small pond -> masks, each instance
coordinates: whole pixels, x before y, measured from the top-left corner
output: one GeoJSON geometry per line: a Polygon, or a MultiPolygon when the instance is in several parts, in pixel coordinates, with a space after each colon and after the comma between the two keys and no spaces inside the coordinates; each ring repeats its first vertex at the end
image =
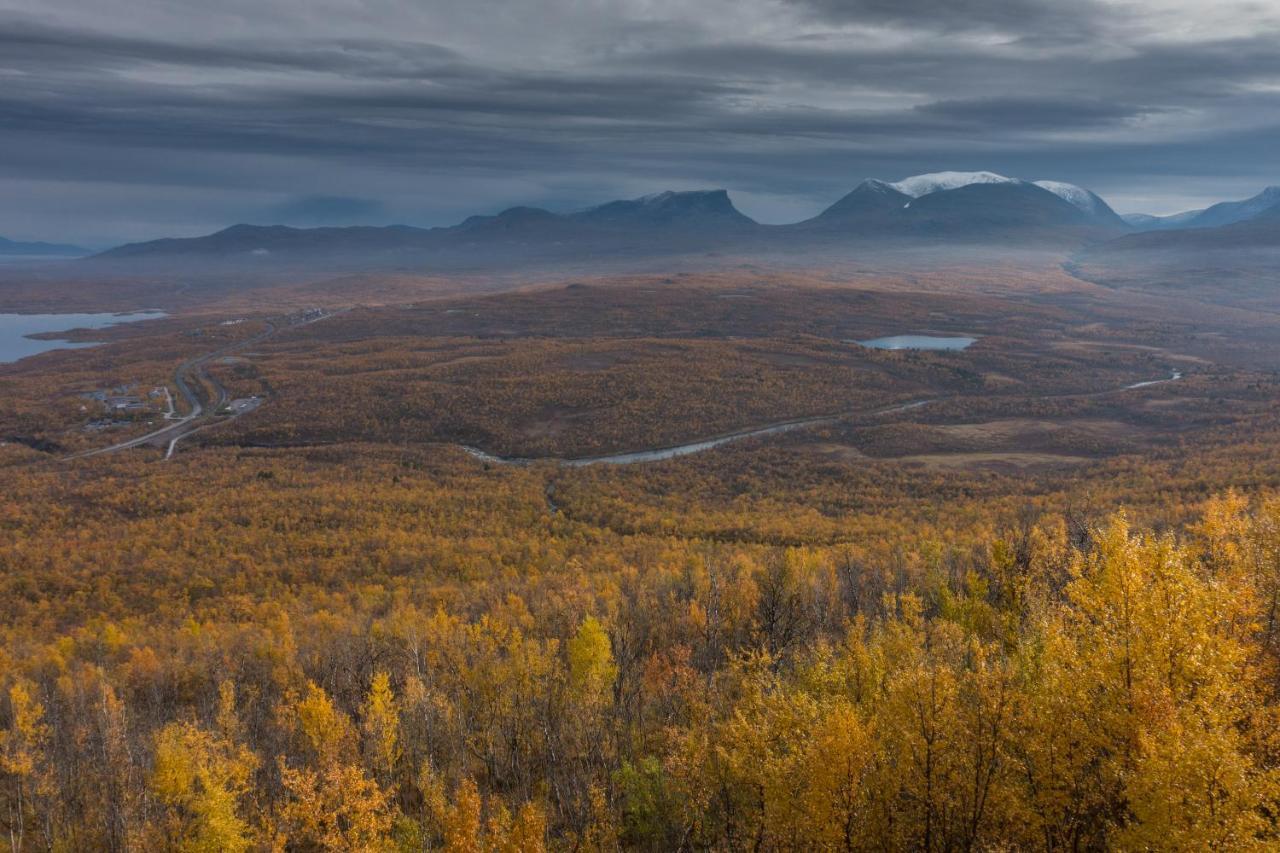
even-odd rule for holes
{"type": "Polygon", "coordinates": [[[976,342],[977,337],[965,336],[942,337],[936,336],[907,334],[856,341],[860,345],[871,348],[893,350],[911,349],[922,350],[963,350],[976,342]]]}

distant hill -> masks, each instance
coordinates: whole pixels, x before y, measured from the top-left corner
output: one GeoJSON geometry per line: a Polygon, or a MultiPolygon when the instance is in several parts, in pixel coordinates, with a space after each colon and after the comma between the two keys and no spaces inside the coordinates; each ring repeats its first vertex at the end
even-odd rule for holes
{"type": "Polygon", "coordinates": [[[9,256],[42,256],[73,257],[84,256],[91,253],[87,250],[73,245],[42,242],[23,242],[13,241],[0,237],[0,255],[9,256]]]}
{"type": "Polygon", "coordinates": [[[1251,198],[1241,201],[1219,203],[1211,206],[1186,223],[1186,227],[1195,228],[1202,228],[1224,226],[1244,222],[1269,212],[1273,213],[1280,202],[1280,186],[1270,186],[1251,198]]]}
{"type": "Polygon", "coordinates": [[[1203,209],[1192,210],[1166,216],[1153,216],[1139,213],[1126,215],[1124,219],[1134,227],[1144,230],[1168,230],[1217,227],[1248,221],[1280,204],[1280,186],[1269,186],[1253,197],[1239,201],[1222,202],[1203,209]]]}
{"type": "MultiPolygon", "coordinates": [[[[1280,195],[1274,205],[1252,214],[1250,218],[1215,227],[1200,227],[1171,230],[1148,231],[1125,236],[1096,248],[1096,255],[1147,250],[1201,250],[1280,247],[1280,195]]],[[[1218,215],[1231,219],[1240,209],[1236,208],[1218,215]]]]}
{"type": "Polygon", "coordinates": [[[411,245],[423,235],[431,232],[405,226],[372,227],[362,226],[309,228],[304,229],[278,225],[266,226],[239,224],[206,236],[190,238],[168,238],[120,246],[95,255],[90,259],[116,260],[157,257],[217,256],[268,257],[277,254],[312,252],[327,254],[354,250],[367,251],[371,249],[386,250],[411,245]]]}
{"type": "Polygon", "coordinates": [[[1121,218],[1128,224],[1135,228],[1145,230],[1153,230],[1184,227],[1184,225],[1204,211],[1198,209],[1165,216],[1137,213],[1123,214],[1121,218]]]}

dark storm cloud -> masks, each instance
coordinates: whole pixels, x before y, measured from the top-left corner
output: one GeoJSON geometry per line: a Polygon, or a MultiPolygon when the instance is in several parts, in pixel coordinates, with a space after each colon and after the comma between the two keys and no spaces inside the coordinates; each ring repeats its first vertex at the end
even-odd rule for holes
{"type": "Polygon", "coordinates": [[[1028,0],[741,0],[679,5],[659,16],[653,3],[601,2],[590,16],[571,0],[402,5],[391,0],[328,0],[323,17],[299,0],[231,0],[214,10],[192,2],[43,0],[24,9],[12,1],[0,16],[0,185],[11,204],[0,206],[0,235],[108,241],[207,228],[229,219],[272,217],[301,224],[362,219],[437,224],[521,202],[566,207],[663,188],[722,185],[742,194],[764,218],[824,203],[864,176],[900,177],[917,171],[980,168],[1081,182],[1135,197],[1152,197],[1202,193],[1216,172],[1237,182],[1275,183],[1266,146],[1280,142],[1280,24],[1248,5],[1207,11],[1188,0],[1184,6],[1028,0]]]}

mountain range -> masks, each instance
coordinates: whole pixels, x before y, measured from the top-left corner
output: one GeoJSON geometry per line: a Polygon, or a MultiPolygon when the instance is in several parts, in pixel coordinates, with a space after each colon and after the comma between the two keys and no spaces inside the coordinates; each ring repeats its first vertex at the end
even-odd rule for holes
{"type": "Polygon", "coordinates": [[[483,260],[491,263],[506,257],[595,257],[630,253],[710,251],[744,246],[782,250],[817,242],[873,240],[982,242],[1012,240],[1077,244],[1121,234],[1130,229],[1099,197],[1081,188],[1059,183],[1041,185],[983,172],[922,175],[895,183],[867,180],[831,207],[807,221],[785,225],[761,225],[737,210],[725,189],[659,193],[635,199],[614,201],[569,213],[556,213],[539,208],[515,207],[494,215],[473,216],[452,227],[364,226],[301,229],[284,226],[237,225],[205,237],[166,239],[125,245],[96,255],[97,263],[192,257],[287,263],[307,257],[380,256],[385,259],[432,260],[446,264],[483,260]]]}
{"type": "Polygon", "coordinates": [[[320,262],[344,265],[417,265],[473,268],[512,262],[562,259],[589,260],[620,256],[695,253],[739,250],[802,251],[846,246],[955,243],[1072,248],[1123,240],[1139,245],[1173,236],[1172,229],[1220,230],[1249,225],[1232,233],[1200,235],[1195,240],[1280,241],[1272,219],[1280,222],[1280,188],[1271,187],[1253,198],[1168,217],[1119,216],[1101,197],[1087,189],[1055,180],[1026,181],[989,172],[938,172],[890,182],[869,178],[816,216],[801,222],[776,226],[757,223],[737,209],[725,189],[659,193],[562,214],[535,207],[514,207],[494,215],[475,215],[452,227],[421,228],[401,225],[298,228],[280,225],[237,225],[203,237],[164,239],[124,245],[93,256],[90,263],[115,264],[200,258],[207,262],[268,265],[320,262]]]}

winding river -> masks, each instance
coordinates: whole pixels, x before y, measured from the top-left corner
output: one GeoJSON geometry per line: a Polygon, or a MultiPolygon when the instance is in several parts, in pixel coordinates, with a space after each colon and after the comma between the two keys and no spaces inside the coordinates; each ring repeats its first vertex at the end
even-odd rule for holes
{"type": "MultiPolygon", "coordinates": [[[[466,453],[481,461],[509,465],[527,465],[539,462],[553,462],[564,467],[584,467],[597,464],[624,465],[660,461],[701,452],[729,443],[751,438],[783,433],[797,429],[834,423],[849,414],[843,413],[792,420],[724,434],[690,443],[659,448],[569,459],[537,459],[521,457],[506,457],[494,455],[472,446],[461,446],[466,453]]],[[[939,399],[935,398],[893,405],[869,412],[872,417],[921,407],[939,399]]]]}
{"type": "MultiPolygon", "coordinates": [[[[548,462],[564,467],[584,467],[594,465],[625,465],[661,461],[702,452],[728,443],[792,431],[801,428],[832,424],[851,413],[840,413],[793,420],[727,433],[693,442],[667,447],[567,459],[514,457],[501,456],[489,453],[473,446],[461,445],[461,449],[474,458],[483,462],[503,465],[526,466],[541,462],[548,462]]],[[[1060,395],[1066,397],[1087,397],[1138,389],[1174,382],[1184,378],[1180,370],[1172,370],[1170,377],[1139,382],[1107,391],[1081,395],[1076,394],[1060,395]]],[[[945,398],[931,398],[903,403],[877,409],[868,413],[872,417],[920,408],[945,398]]]]}

